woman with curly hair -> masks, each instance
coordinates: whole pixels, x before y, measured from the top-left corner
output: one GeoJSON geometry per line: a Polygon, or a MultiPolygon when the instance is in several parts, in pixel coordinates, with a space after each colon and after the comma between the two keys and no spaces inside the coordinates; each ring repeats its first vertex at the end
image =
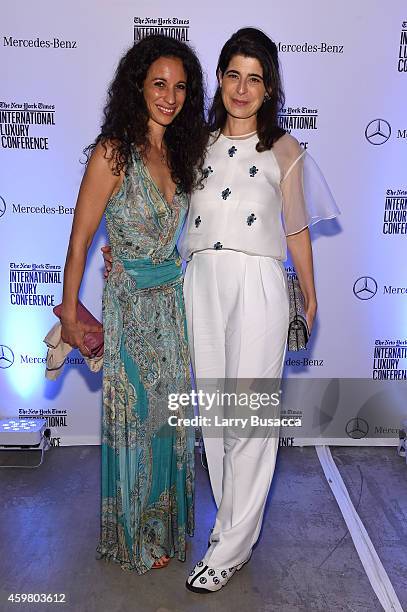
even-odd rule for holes
{"type": "MultiPolygon", "coordinates": [[[[189,194],[199,181],[206,141],[202,71],[198,59],[188,46],[171,38],[155,34],[136,44],[121,59],[109,91],[101,133],[87,150],[89,159],[78,197],[65,267],[62,313],[62,339],[89,356],[83,335],[90,329],[76,320],[78,297],[88,250],[101,219],[105,215],[114,264],[103,293],[104,361],[103,384],[101,536],[98,551],[100,557],[118,562],[124,568],[142,574],[153,568],[165,567],[176,552],[179,560],[185,560],[186,535],[192,535],[194,526],[193,505],[194,487],[193,432],[183,427],[170,427],[168,423],[168,395],[190,391],[189,359],[183,299],[181,260],[175,247],[187,211],[189,194]]],[[[178,417],[190,416],[190,407],[180,407],[178,417]]]]}

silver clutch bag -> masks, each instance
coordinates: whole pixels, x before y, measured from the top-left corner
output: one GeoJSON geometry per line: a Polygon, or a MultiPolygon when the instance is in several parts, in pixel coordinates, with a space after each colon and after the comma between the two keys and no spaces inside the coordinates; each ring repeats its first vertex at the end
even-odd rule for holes
{"type": "Polygon", "coordinates": [[[299,283],[298,278],[291,275],[288,280],[289,302],[289,323],[287,343],[289,351],[298,351],[306,349],[309,338],[309,331],[305,315],[304,298],[299,283]]]}

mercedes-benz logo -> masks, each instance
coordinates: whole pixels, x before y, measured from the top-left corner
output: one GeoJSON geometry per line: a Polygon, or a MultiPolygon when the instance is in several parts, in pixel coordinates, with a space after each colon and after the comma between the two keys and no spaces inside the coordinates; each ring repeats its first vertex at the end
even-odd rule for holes
{"type": "Polygon", "coordinates": [[[367,126],[365,132],[365,136],[369,143],[373,145],[381,145],[385,143],[390,137],[391,133],[391,126],[386,120],[382,119],[373,119],[367,126]]]}
{"type": "Polygon", "coordinates": [[[369,430],[369,427],[367,421],[359,417],[350,419],[347,423],[345,429],[347,434],[350,438],[357,439],[365,438],[369,430]]]}
{"type": "Polygon", "coordinates": [[[4,199],[0,196],[0,218],[5,214],[6,210],[6,203],[4,199]]]}
{"type": "Polygon", "coordinates": [[[377,291],[377,284],[375,280],[371,277],[367,276],[363,276],[356,280],[353,286],[353,292],[356,297],[361,300],[367,300],[373,298],[377,291]]]}
{"type": "Polygon", "coordinates": [[[8,346],[4,345],[0,345],[0,368],[3,369],[9,368],[14,362],[14,356],[13,352],[8,346]]]}

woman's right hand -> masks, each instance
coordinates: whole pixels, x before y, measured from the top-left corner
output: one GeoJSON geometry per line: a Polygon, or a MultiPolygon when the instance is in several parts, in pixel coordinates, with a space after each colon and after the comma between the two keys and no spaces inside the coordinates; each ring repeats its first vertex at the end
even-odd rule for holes
{"type": "Polygon", "coordinates": [[[94,332],[103,332],[103,325],[90,325],[75,321],[65,320],[61,319],[61,323],[62,327],[61,332],[61,337],[64,342],[69,344],[74,348],[78,348],[82,355],[86,357],[91,357],[91,352],[85,343],[84,338],[87,333],[94,332]]]}
{"type": "Polygon", "coordinates": [[[111,247],[107,245],[107,246],[100,247],[103,254],[103,256],[105,269],[104,272],[104,278],[107,279],[112,268],[113,259],[111,253],[111,247]]]}

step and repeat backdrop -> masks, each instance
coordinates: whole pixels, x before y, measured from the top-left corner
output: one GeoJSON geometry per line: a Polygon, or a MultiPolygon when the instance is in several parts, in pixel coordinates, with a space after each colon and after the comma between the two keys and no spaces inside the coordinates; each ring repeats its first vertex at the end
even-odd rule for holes
{"type": "MultiPolygon", "coordinates": [[[[51,308],[61,301],[64,263],[79,184],[84,171],[82,149],[98,135],[107,88],[120,57],[131,44],[156,31],[193,44],[207,73],[209,96],[214,91],[216,59],[224,42],[238,27],[258,26],[274,39],[279,49],[287,100],[280,116],[281,125],[299,140],[321,167],[342,213],[338,220],[320,223],[312,230],[319,309],[318,318],[308,350],[298,353],[287,353],[285,375],[308,385],[291,392],[289,410],[320,431],[320,435],[286,429],[281,432],[281,445],[316,443],[319,437],[342,444],[396,444],[400,421],[407,416],[405,381],[407,377],[407,282],[405,265],[407,226],[407,9],[403,0],[393,0],[384,6],[379,0],[356,0],[343,10],[342,4],[314,0],[311,4],[293,0],[288,6],[274,0],[258,2],[254,11],[242,0],[229,4],[209,0],[204,3],[118,0],[60,1],[40,0],[34,3],[17,0],[3,8],[0,29],[0,226],[2,253],[0,260],[0,416],[47,418],[54,445],[100,443],[101,375],[90,373],[80,354],[72,351],[57,381],[44,380],[46,349],[42,339],[55,321],[51,308]]],[[[103,280],[100,247],[108,240],[102,225],[91,248],[80,298],[96,315],[100,315],[103,280]]],[[[294,273],[288,260],[287,272],[294,273]]]]}

